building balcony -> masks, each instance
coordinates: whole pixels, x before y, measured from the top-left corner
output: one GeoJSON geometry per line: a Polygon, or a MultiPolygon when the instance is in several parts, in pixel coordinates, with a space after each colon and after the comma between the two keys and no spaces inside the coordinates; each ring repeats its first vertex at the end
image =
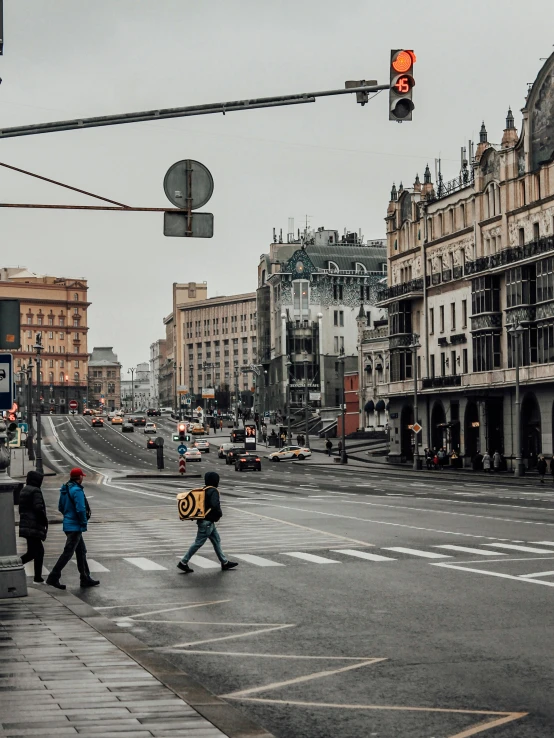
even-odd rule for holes
{"type": "Polygon", "coordinates": [[[395,285],[378,290],[378,299],[377,306],[384,306],[401,298],[406,298],[423,297],[423,278],[418,278],[407,282],[395,285]]]}
{"type": "Polygon", "coordinates": [[[548,253],[554,251],[554,237],[548,237],[536,240],[524,245],[515,246],[506,248],[499,252],[491,255],[479,258],[474,261],[466,262],[465,267],[465,275],[473,275],[485,271],[497,269],[510,265],[535,256],[548,253]]]}
{"type": "Polygon", "coordinates": [[[430,388],[455,387],[461,386],[462,382],[462,375],[450,375],[446,376],[427,378],[422,379],[422,388],[426,389],[430,388]]]}

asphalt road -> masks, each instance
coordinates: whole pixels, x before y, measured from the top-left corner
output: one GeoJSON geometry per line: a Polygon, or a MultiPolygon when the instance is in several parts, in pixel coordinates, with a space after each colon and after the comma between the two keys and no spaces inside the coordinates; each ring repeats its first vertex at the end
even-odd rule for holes
{"type": "MultiPolygon", "coordinates": [[[[155,472],[155,451],[148,451],[142,429],[124,436],[118,427],[91,428],[89,418],[45,418],[45,461],[63,476],[72,466],[82,465],[87,472],[86,487],[94,513],[86,538],[92,568],[102,583],[97,589],[80,591],[75,564],[68,565],[63,580],[85,601],[164,654],[216,694],[226,698],[280,738],[366,738],[467,738],[476,734],[504,738],[540,738],[554,735],[553,683],[554,487],[503,486],[500,479],[486,483],[401,470],[319,466],[316,458],[300,463],[263,464],[262,473],[237,473],[212,451],[187,470],[200,474],[212,468],[220,472],[224,517],[218,526],[226,555],[240,563],[236,570],[222,573],[209,544],[191,562],[195,574],[180,574],[175,564],[194,537],[195,524],[179,522],[174,497],[178,490],[198,485],[198,480],[127,478],[127,474],[155,472]]],[[[166,441],[166,470],[177,471],[173,420],[155,419],[166,441]]],[[[62,528],[52,525],[47,544],[47,569],[63,546],[62,528]]],[[[59,478],[47,479],[47,500],[55,510],[59,478]]]]}

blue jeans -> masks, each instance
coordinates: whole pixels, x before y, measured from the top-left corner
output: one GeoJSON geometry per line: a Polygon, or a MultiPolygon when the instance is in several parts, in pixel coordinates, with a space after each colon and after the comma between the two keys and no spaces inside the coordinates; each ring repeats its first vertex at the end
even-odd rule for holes
{"type": "Polygon", "coordinates": [[[184,564],[187,564],[193,555],[205,544],[207,540],[210,540],[217,556],[222,565],[228,561],[221,547],[221,541],[215,523],[206,520],[202,520],[197,523],[198,529],[196,539],[187,552],[180,561],[184,564]]]}

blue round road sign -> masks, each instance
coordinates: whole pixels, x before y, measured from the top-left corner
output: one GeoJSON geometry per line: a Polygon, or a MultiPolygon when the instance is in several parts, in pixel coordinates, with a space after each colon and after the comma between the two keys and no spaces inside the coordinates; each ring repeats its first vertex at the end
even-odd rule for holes
{"type": "Polygon", "coordinates": [[[179,454],[182,455],[184,455],[187,450],[187,446],[183,444],[180,444],[177,449],[179,454]]]}

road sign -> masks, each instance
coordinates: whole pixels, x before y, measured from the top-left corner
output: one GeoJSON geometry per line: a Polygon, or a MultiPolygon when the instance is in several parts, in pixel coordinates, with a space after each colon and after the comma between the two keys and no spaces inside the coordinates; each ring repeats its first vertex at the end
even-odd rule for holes
{"type": "Polygon", "coordinates": [[[191,405],[192,403],[192,398],[188,397],[187,397],[185,401],[186,406],[187,405],[191,405]]]}
{"type": "Polygon", "coordinates": [[[180,456],[179,463],[179,473],[182,474],[186,473],[186,462],[184,456],[180,456]]]}
{"type": "Polygon", "coordinates": [[[170,167],[165,176],[163,185],[165,194],[175,207],[194,210],[204,206],[212,196],[214,188],[213,178],[209,170],[197,160],[186,159],[175,163],[170,167]]]}
{"type": "Polygon", "coordinates": [[[422,426],[418,423],[417,422],[412,425],[412,429],[417,435],[422,430],[422,426]]]}
{"type": "Polygon", "coordinates": [[[14,385],[13,376],[13,358],[11,354],[5,353],[7,354],[0,354],[0,410],[11,410],[14,401],[13,394],[14,385]]]}
{"type": "Polygon", "coordinates": [[[270,411],[265,411],[264,413],[264,417],[270,417],[270,411]]]}
{"type": "Polygon", "coordinates": [[[21,429],[18,427],[15,432],[15,434],[13,438],[8,442],[8,446],[11,448],[20,448],[21,446],[21,429]]]}
{"type": "Polygon", "coordinates": [[[21,429],[22,433],[28,433],[28,424],[25,422],[19,422],[17,426],[21,429]]]}
{"type": "Polygon", "coordinates": [[[163,232],[165,236],[174,237],[212,238],[214,233],[214,217],[212,213],[207,213],[201,212],[191,213],[191,223],[189,232],[188,216],[187,212],[166,211],[164,214],[164,223],[163,232]]]}
{"type": "Polygon", "coordinates": [[[179,454],[182,456],[183,455],[184,455],[187,450],[187,446],[184,444],[180,444],[177,449],[179,454]]]}
{"type": "Polygon", "coordinates": [[[78,407],[78,403],[75,399],[69,401],[69,408],[72,410],[76,410],[78,407]]]}

